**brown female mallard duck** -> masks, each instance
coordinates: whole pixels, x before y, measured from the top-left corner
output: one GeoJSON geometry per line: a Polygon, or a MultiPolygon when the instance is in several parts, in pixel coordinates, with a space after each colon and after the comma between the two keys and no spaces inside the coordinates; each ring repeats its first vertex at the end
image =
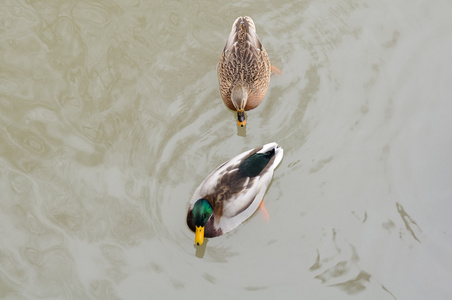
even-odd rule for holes
{"type": "Polygon", "coordinates": [[[238,124],[242,127],[246,125],[245,113],[244,112],[255,108],[261,103],[267,92],[269,87],[271,71],[271,65],[267,54],[257,35],[253,20],[249,17],[238,17],[233,24],[232,29],[225,46],[218,65],[218,72],[220,91],[223,101],[229,109],[237,111],[238,120],[238,124]]]}
{"type": "Polygon", "coordinates": [[[196,190],[190,201],[186,220],[189,228],[195,232],[195,244],[202,245],[204,237],[216,237],[231,231],[251,216],[256,210],[261,202],[273,176],[274,171],[283,158],[283,149],[275,143],[270,143],[245,152],[222,164],[205,179],[196,190]]]}

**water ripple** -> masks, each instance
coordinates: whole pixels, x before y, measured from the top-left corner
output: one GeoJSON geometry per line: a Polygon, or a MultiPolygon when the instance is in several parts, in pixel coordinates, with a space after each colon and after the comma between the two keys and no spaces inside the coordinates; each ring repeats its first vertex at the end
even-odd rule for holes
{"type": "Polygon", "coordinates": [[[185,3],[178,1],[128,1],[104,3],[89,0],[81,2],[10,2],[0,7],[1,56],[0,61],[0,236],[3,242],[0,248],[1,292],[4,297],[84,299],[139,298],[164,294],[171,298],[189,297],[202,290],[235,298],[258,299],[274,293],[287,298],[303,295],[307,298],[367,298],[392,299],[447,292],[449,241],[447,207],[450,190],[449,137],[443,129],[450,127],[448,92],[450,40],[449,4],[444,1],[442,9],[426,4],[383,1],[364,4],[358,1],[275,1],[261,6],[250,3],[185,3]],[[217,166],[245,150],[276,140],[286,153],[264,198],[271,221],[264,221],[258,212],[233,233],[214,239],[207,239],[204,248],[196,248],[185,222],[188,202],[198,184],[217,166]],[[237,129],[235,114],[224,106],[219,93],[216,66],[235,17],[247,14],[254,18],[259,36],[272,61],[284,74],[272,77],[268,95],[259,107],[247,113],[248,123],[246,130],[237,129]],[[438,280],[425,285],[425,275],[433,272],[438,280]]]}

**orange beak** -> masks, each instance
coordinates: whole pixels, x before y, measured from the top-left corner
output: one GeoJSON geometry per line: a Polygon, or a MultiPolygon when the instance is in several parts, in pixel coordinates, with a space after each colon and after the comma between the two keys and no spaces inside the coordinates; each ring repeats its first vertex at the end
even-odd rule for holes
{"type": "Polygon", "coordinates": [[[239,126],[242,127],[246,126],[246,121],[245,114],[243,110],[239,111],[237,111],[238,123],[239,126]]]}

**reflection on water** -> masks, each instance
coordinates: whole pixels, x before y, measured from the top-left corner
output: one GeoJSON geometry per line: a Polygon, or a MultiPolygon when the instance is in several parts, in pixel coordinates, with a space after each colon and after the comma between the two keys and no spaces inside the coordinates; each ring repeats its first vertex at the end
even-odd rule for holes
{"type": "Polygon", "coordinates": [[[207,246],[209,240],[207,237],[205,240],[205,244],[204,242],[203,245],[199,246],[193,245],[193,248],[194,246],[196,252],[195,253],[196,257],[201,258],[203,258],[205,254],[207,246]]]}
{"type": "Polygon", "coordinates": [[[452,166],[452,143],[450,113],[452,32],[449,1],[424,2],[384,1],[375,2],[345,1],[277,1],[270,3],[183,3],[176,1],[107,3],[92,1],[37,2],[8,1],[0,7],[0,213],[0,299],[140,299],[164,295],[167,299],[196,298],[200,291],[230,298],[265,299],[303,297],[313,299],[448,299],[452,296],[450,251],[452,247],[450,210],[452,166]],[[215,166],[246,150],[273,141],[278,142],[286,151],[265,198],[270,223],[257,214],[230,234],[206,241],[204,248],[194,248],[192,232],[185,225],[186,208],[195,188],[215,166]],[[272,77],[270,89],[262,104],[248,115],[247,129],[237,128],[233,112],[226,109],[219,96],[216,66],[232,23],[238,16],[251,15],[272,61],[284,74],[272,77]]]}

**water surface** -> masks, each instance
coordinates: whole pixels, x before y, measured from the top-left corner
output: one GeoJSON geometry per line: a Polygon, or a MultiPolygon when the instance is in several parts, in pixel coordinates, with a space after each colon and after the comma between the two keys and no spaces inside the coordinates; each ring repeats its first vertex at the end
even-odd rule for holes
{"type": "Polygon", "coordinates": [[[452,205],[452,120],[452,72],[451,1],[279,1],[267,2],[123,1],[86,1],[6,1],[0,8],[0,292],[1,299],[191,299],[210,296],[221,299],[449,299],[452,295],[452,220],[449,215],[452,205]],[[194,235],[184,223],[188,201],[199,183],[218,165],[243,151],[275,140],[284,148],[284,158],[265,197],[269,223],[258,213],[232,233],[207,241],[205,248],[195,249],[194,235]],[[284,74],[273,77],[267,97],[259,107],[249,112],[246,131],[237,129],[234,113],[226,109],[219,96],[216,66],[233,22],[237,16],[250,15],[271,60],[284,74]]]}

